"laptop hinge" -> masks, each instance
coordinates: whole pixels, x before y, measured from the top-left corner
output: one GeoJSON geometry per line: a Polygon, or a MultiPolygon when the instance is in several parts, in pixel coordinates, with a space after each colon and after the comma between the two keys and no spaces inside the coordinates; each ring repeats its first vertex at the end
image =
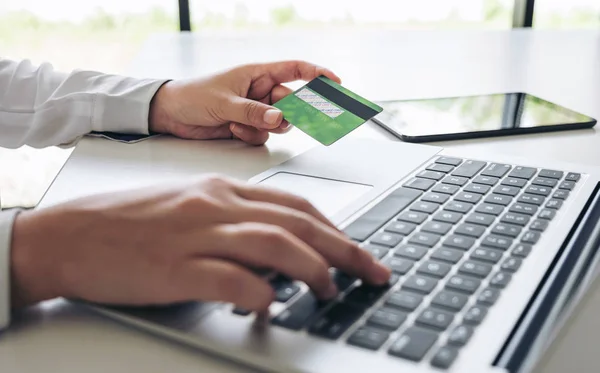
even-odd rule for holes
{"type": "Polygon", "coordinates": [[[535,292],[526,308],[494,362],[494,366],[501,367],[512,373],[517,373],[529,370],[547,346],[548,340],[563,312],[574,298],[581,285],[587,283],[584,279],[594,270],[598,258],[600,242],[600,183],[598,183],[541,282],[535,292]]]}

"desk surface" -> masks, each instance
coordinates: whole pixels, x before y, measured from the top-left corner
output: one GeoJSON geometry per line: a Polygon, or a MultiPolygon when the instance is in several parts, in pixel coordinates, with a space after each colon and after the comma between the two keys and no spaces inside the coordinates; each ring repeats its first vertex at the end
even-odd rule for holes
{"type": "MultiPolygon", "coordinates": [[[[513,91],[525,91],[600,119],[600,31],[429,32],[331,32],[295,34],[193,35],[159,35],[150,39],[132,64],[130,73],[135,76],[176,78],[202,75],[242,63],[293,58],[306,59],[329,67],[342,77],[344,85],[371,99],[417,98],[513,91]]],[[[145,372],[172,371],[249,372],[244,368],[207,356],[201,352],[159,339],[105,319],[59,300],[45,303],[15,315],[14,325],[0,338],[0,372],[145,372]]],[[[229,141],[203,142],[183,141],[165,137],[129,145],[84,138],[41,203],[46,206],[86,194],[196,176],[206,172],[220,172],[239,178],[246,179],[317,144],[298,130],[282,136],[274,136],[265,147],[256,148],[229,141]],[[134,170],[148,176],[123,178],[134,170]]],[[[596,165],[600,165],[600,132],[592,129],[559,133],[478,140],[469,140],[435,144],[482,152],[507,152],[517,156],[552,159],[596,165]]],[[[545,361],[539,369],[551,373],[565,371],[572,361],[594,361],[594,348],[600,339],[600,325],[595,321],[594,312],[587,312],[571,334],[564,339],[586,343],[568,343],[545,361]]],[[[350,135],[354,136],[396,140],[370,122],[350,135]]],[[[600,311],[600,296],[596,294],[588,300],[600,311]]]]}

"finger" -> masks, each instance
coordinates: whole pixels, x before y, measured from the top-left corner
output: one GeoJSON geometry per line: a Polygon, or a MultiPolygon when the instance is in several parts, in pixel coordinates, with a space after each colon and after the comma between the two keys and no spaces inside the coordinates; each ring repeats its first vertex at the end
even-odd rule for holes
{"type": "Polygon", "coordinates": [[[277,134],[281,134],[286,133],[290,131],[292,127],[289,122],[288,122],[284,120],[280,126],[274,129],[268,130],[268,132],[277,134]]]}
{"type": "Polygon", "coordinates": [[[295,60],[266,64],[265,67],[266,71],[273,81],[273,84],[278,84],[300,80],[309,81],[322,75],[327,77],[338,83],[341,83],[341,79],[329,69],[305,61],[295,60]]]}
{"type": "Polygon", "coordinates": [[[273,103],[280,101],[280,100],[293,92],[290,88],[277,84],[279,85],[274,86],[270,94],[270,102],[273,103]]]}
{"type": "Polygon", "coordinates": [[[228,113],[228,117],[231,121],[251,126],[258,128],[271,129],[277,128],[283,121],[283,115],[280,110],[259,101],[240,97],[236,97],[231,99],[227,105],[226,112],[228,113]]]}
{"type": "Polygon", "coordinates": [[[331,265],[347,273],[361,278],[373,284],[383,284],[388,280],[390,274],[388,269],[374,260],[372,256],[340,232],[324,224],[309,214],[284,206],[268,203],[254,202],[248,203],[239,211],[237,218],[243,221],[253,221],[278,226],[290,232],[322,256],[331,265]]]}
{"type": "Polygon", "coordinates": [[[244,265],[260,269],[269,269],[304,282],[311,287],[317,296],[321,298],[329,299],[335,296],[337,291],[328,271],[329,267],[327,261],[308,245],[293,234],[280,227],[270,224],[249,222],[240,224],[222,225],[207,233],[203,233],[203,246],[207,248],[202,254],[222,259],[232,260],[244,265]]]}
{"type": "Polygon", "coordinates": [[[323,223],[334,229],[337,229],[333,223],[328,219],[306,199],[296,195],[274,188],[266,187],[258,185],[239,183],[241,184],[234,185],[234,192],[240,197],[248,200],[266,202],[287,207],[304,212],[314,217],[323,223]]]}
{"type": "Polygon", "coordinates": [[[263,145],[267,141],[269,136],[268,132],[257,129],[256,128],[237,123],[231,123],[230,126],[230,130],[234,136],[243,141],[251,145],[263,145]]]}
{"type": "Polygon", "coordinates": [[[272,288],[267,282],[240,265],[218,259],[205,258],[201,259],[191,259],[182,270],[176,285],[176,292],[181,294],[184,299],[214,302],[223,302],[232,303],[242,308],[253,311],[261,311],[266,310],[274,298],[274,292],[272,288]]]}

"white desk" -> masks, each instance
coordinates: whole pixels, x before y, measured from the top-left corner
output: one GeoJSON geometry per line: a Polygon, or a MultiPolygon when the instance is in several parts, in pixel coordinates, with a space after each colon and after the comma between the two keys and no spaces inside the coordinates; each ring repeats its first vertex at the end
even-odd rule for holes
{"type": "MultiPolygon", "coordinates": [[[[148,41],[131,67],[131,75],[157,77],[188,77],[207,73],[241,63],[292,58],[307,59],[330,67],[342,77],[345,85],[372,99],[414,98],[510,91],[526,91],[600,119],[600,31],[553,32],[406,32],[326,33],[322,32],[295,34],[225,36],[168,35],[155,37],[148,41]]],[[[83,309],[56,300],[18,314],[12,328],[0,337],[0,372],[129,372],[249,372],[244,368],[208,356],[200,352],[153,337],[92,314],[83,309]]],[[[316,145],[313,141],[295,129],[289,135],[273,137],[265,147],[255,148],[228,141],[198,142],[159,138],[132,145],[113,143],[95,139],[83,139],[43,201],[43,206],[108,189],[118,189],[194,176],[206,172],[220,172],[245,179],[316,145]],[[132,169],[148,169],[148,177],[126,179],[132,169]],[[99,181],[104,181],[108,187],[98,188],[99,181]]],[[[448,147],[465,147],[481,153],[492,151],[507,152],[524,157],[537,157],[600,165],[600,132],[592,130],[570,132],[437,144],[448,147]]],[[[582,316],[567,339],[575,341],[544,361],[540,371],[552,373],[565,371],[576,358],[590,364],[578,363],[580,371],[595,371],[593,357],[600,338],[600,326],[592,313],[582,316]]],[[[351,136],[394,139],[371,123],[355,131],[351,136]]],[[[600,293],[589,298],[600,313],[600,293]]]]}

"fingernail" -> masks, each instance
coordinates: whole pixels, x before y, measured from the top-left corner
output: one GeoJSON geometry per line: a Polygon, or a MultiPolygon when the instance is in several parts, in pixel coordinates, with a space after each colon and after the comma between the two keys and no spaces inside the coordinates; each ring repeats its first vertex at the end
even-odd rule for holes
{"type": "Polygon", "coordinates": [[[329,286],[325,295],[328,299],[334,298],[338,293],[338,290],[336,285],[332,282],[331,282],[329,286]]]}
{"type": "Polygon", "coordinates": [[[281,113],[281,111],[274,109],[270,109],[265,112],[265,113],[263,118],[264,122],[270,125],[278,125],[280,121],[281,113]]]}
{"type": "Polygon", "coordinates": [[[245,132],[244,131],[243,127],[237,124],[232,124],[230,129],[231,129],[232,132],[241,133],[245,132]]]}
{"type": "Polygon", "coordinates": [[[290,127],[290,123],[289,122],[285,122],[283,123],[278,127],[282,130],[285,130],[289,128],[290,127]]]}

